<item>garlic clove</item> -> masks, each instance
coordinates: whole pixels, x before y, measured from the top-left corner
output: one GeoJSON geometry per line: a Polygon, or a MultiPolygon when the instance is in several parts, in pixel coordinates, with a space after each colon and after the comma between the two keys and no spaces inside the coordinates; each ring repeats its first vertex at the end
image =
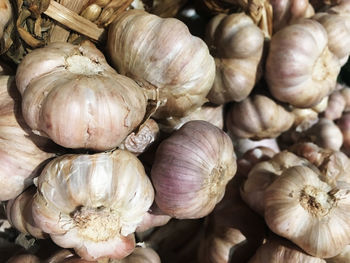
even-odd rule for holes
{"type": "Polygon", "coordinates": [[[53,160],[46,166],[38,179],[38,191],[34,198],[32,209],[35,222],[40,228],[51,236],[52,240],[62,247],[68,248],[73,247],[77,253],[85,259],[92,260],[107,256],[113,258],[122,258],[131,253],[135,245],[133,233],[142,220],[152,203],[154,196],[154,191],[141,163],[134,155],[126,151],[118,150],[113,152],[90,155],[64,155],[53,160]]]}
{"type": "Polygon", "coordinates": [[[204,121],[190,121],[185,124],[159,145],[151,172],[151,177],[155,188],[156,194],[155,200],[160,209],[165,213],[173,217],[181,219],[190,218],[199,218],[203,217],[211,212],[216,204],[221,200],[224,194],[226,185],[236,172],[236,163],[232,143],[228,135],[214,125],[204,121]]]}
{"type": "Polygon", "coordinates": [[[266,190],[264,196],[264,207],[265,211],[264,216],[267,224],[271,230],[277,234],[290,240],[311,255],[318,257],[325,258],[332,257],[340,253],[345,246],[350,240],[350,225],[348,224],[350,213],[347,208],[350,204],[350,197],[348,189],[349,185],[344,183],[342,188],[334,188],[319,179],[319,174],[307,167],[303,166],[295,166],[287,170],[270,185],[266,190]]]}

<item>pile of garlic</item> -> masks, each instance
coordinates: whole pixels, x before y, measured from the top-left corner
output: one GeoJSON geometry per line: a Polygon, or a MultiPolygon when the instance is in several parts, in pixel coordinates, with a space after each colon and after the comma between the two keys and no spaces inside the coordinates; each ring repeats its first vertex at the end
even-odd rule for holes
{"type": "Polygon", "coordinates": [[[170,1],[77,1],[75,6],[61,1],[23,1],[23,6],[0,0],[0,41],[0,144],[0,199],[6,207],[6,218],[24,239],[49,240],[50,252],[44,255],[23,241],[15,241],[28,249],[3,260],[9,262],[202,262],[337,262],[348,257],[347,247],[350,242],[350,159],[350,112],[349,87],[336,81],[350,54],[350,1],[266,0],[250,1],[222,0],[170,1]],[[20,40],[23,58],[13,57],[14,47],[7,44],[9,34],[20,40]],[[67,38],[56,38],[59,31],[67,38]],[[52,26],[49,37],[43,35],[52,26]],[[77,21],[77,27],[68,21],[77,21]]]}

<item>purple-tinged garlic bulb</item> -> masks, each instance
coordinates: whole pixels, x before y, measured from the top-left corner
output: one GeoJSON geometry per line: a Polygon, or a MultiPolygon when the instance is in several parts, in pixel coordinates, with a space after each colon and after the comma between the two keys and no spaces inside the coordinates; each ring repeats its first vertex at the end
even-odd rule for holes
{"type": "Polygon", "coordinates": [[[16,79],[17,87],[22,95],[22,110],[24,119],[34,132],[40,135],[49,137],[58,144],[68,148],[88,148],[101,151],[114,148],[120,144],[130,132],[134,130],[143,119],[146,109],[146,99],[139,87],[133,80],[118,74],[107,63],[102,53],[91,44],[87,43],[77,46],[67,43],[56,42],[42,48],[35,49],[24,58],[17,70],[16,79]]]}
{"type": "Polygon", "coordinates": [[[231,178],[235,175],[236,169],[236,160],[234,156],[234,150],[231,140],[228,135],[214,125],[204,121],[189,121],[161,143],[157,150],[151,173],[152,180],[156,193],[155,200],[161,211],[173,217],[181,219],[190,218],[200,218],[209,214],[224,195],[226,185],[231,178]]]}
{"type": "Polygon", "coordinates": [[[341,91],[336,90],[329,96],[328,105],[324,113],[324,117],[331,120],[335,120],[340,118],[346,106],[346,101],[341,91]]]}
{"type": "Polygon", "coordinates": [[[33,205],[33,217],[36,223],[44,232],[48,233],[54,242],[63,248],[73,248],[79,256],[87,260],[94,260],[105,257],[121,259],[125,257],[134,250],[135,242],[133,234],[152,204],[154,197],[154,191],[151,183],[145,172],[141,162],[131,153],[121,150],[112,152],[89,155],[64,155],[53,160],[46,166],[38,179],[38,191],[34,198],[33,205]]]}
{"type": "Polygon", "coordinates": [[[288,239],[297,245],[307,253],[313,256],[323,258],[333,257],[339,254],[346,245],[350,243],[350,212],[348,208],[350,204],[350,184],[343,182],[337,183],[336,186],[328,184],[320,179],[320,172],[305,166],[294,166],[284,171],[266,190],[264,194],[264,215],[266,223],[273,232],[288,239]]]}
{"type": "Polygon", "coordinates": [[[327,33],[321,24],[314,20],[308,19],[302,19],[295,23],[285,27],[272,36],[266,64],[266,78],[270,90],[273,96],[280,101],[287,102],[296,107],[305,108],[314,106],[335,89],[337,77],[340,71],[340,63],[338,58],[329,50],[327,33]]]}
{"type": "Polygon", "coordinates": [[[158,101],[159,106],[154,116],[158,118],[165,118],[174,116],[181,117],[199,107],[206,102],[206,97],[213,83],[215,75],[215,64],[206,44],[199,38],[191,35],[186,25],[178,19],[172,18],[162,18],[140,10],[128,10],[116,18],[109,28],[107,45],[112,63],[121,74],[131,77],[141,85],[144,89],[156,93],[152,99],[158,101]]]}
{"type": "Polygon", "coordinates": [[[214,83],[208,95],[209,101],[218,104],[223,104],[232,101],[240,101],[244,99],[249,95],[255,84],[259,80],[258,68],[262,55],[264,40],[264,33],[256,26],[251,18],[243,13],[238,13],[229,15],[221,14],[214,17],[209,23],[207,27],[206,40],[210,50],[215,59],[216,67],[216,75],[214,83]]]}
{"type": "Polygon", "coordinates": [[[21,115],[20,100],[20,96],[14,84],[14,78],[9,76],[0,76],[0,166],[2,167],[0,173],[0,201],[3,201],[15,198],[27,187],[32,184],[32,180],[40,169],[45,161],[54,156],[54,153],[50,152],[55,149],[50,146],[50,141],[46,138],[38,136],[32,133],[21,115]]]}
{"type": "Polygon", "coordinates": [[[32,213],[32,206],[34,194],[36,193],[36,187],[31,186],[14,199],[8,200],[6,207],[6,216],[12,226],[22,233],[27,234],[40,239],[49,237],[46,234],[35,224],[32,213]]]}
{"type": "Polygon", "coordinates": [[[263,95],[256,95],[252,97],[249,97],[241,102],[233,104],[226,116],[226,123],[229,134],[239,138],[250,138],[255,139],[274,138],[278,136],[283,132],[288,130],[292,125],[294,121],[294,115],[287,111],[273,100],[263,95]]]}

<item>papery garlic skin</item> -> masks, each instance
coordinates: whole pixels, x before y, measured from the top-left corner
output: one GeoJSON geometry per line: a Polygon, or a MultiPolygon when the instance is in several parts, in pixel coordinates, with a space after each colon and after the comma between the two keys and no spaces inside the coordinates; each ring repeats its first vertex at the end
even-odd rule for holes
{"type": "Polygon", "coordinates": [[[30,128],[26,125],[20,112],[20,96],[14,84],[14,78],[10,76],[0,76],[0,163],[1,167],[0,176],[0,201],[12,199],[19,195],[25,188],[32,184],[32,180],[45,161],[54,156],[54,153],[46,152],[43,150],[49,150],[47,147],[50,143],[48,139],[40,137],[31,133],[30,128]]]}
{"type": "Polygon", "coordinates": [[[28,234],[36,238],[42,239],[48,237],[35,223],[32,214],[32,207],[33,197],[36,192],[36,187],[31,186],[18,196],[14,199],[9,200],[6,205],[6,216],[9,221],[11,225],[21,232],[21,233],[28,234]]]}
{"type": "Polygon", "coordinates": [[[346,245],[342,251],[341,253],[334,257],[330,258],[325,261],[328,263],[345,263],[349,262],[350,258],[350,245],[346,245]]]}
{"type": "Polygon", "coordinates": [[[266,64],[266,78],[270,90],[273,96],[280,101],[287,102],[296,107],[304,108],[314,106],[335,89],[337,77],[340,71],[340,63],[337,57],[328,49],[328,39],[326,31],[320,23],[310,19],[302,19],[297,22],[280,30],[272,36],[266,64]]]}
{"type": "Polygon", "coordinates": [[[292,262],[315,263],[327,263],[324,259],[314,257],[309,255],[302,251],[292,243],[280,238],[275,238],[268,241],[259,248],[254,255],[247,263],[263,263],[267,262],[271,263],[292,262]]]}
{"type": "Polygon", "coordinates": [[[101,151],[114,148],[120,144],[125,138],[143,119],[146,109],[146,99],[139,87],[133,80],[118,74],[108,65],[102,53],[91,44],[87,43],[77,46],[67,43],[56,42],[42,48],[35,49],[23,59],[17,70],[16,79],[17,87],[22,95],[22,111],[27,124],[38,134],[49,137],[58,144],[68,148],[88,148],[101,151]]]}
{"type": "Polygon", "coordinates": [[[277,153],[281,151],[278,144],[275,138],[270,139],[266,139],[255,141],[257,140],[243,139],[239,139],[235,138],[233,139],[235,152],[237,156],[237,158],[241,158],[244,154],[250,150],[252,150],[255,148],[261,147],[265,147],[270,149],[277,153]]]}
{"type": "Polygon", "coordinates": [[[294,115],[287,111],[281,106],[271,99],[262,95],[254,95],[253,97],[249,97],[241,102],[232,105],[226,116],[226,124],[229,134],[241,138],[250,138],[258,140],[268,138],[274,138],[291,127],[294,121],[294,115]]]}
{"type": "Polygon", "coordinates": [[[6,26],[12,17],[12,8],[9,0],[0,0],[0,41],[3,35],[3,32],[6,26]]]}
{"type": "Polygon", "coordinates": [[[142,164],[134,155],[126,151],[118,150],[113,152],[90,155],[64,155],[53,160],[46,166],[38,179],[38,191],[34,198],[33,205],[33,216],[36,224],[44,231],[49,234],[55,243],[65,248],[74,248],[78,255],[87,260],[93,260],[103,257],[122,259],[133,251],[135,244],[133,233],[138,225],[142,220],[154,200],[154,191],[151,183],[144,171],[142,164]]]}
{"type": "Polygon", "coordinates": [[[140,126],[137,132],[133,132],[127,136],[127,137],[124,141],[119,147],[120,149],[124,149],[135,154],[136,155],[138,155],[142,153],[158,138],[159,134],[159,127],[157,123],[157,122],[152,119],[148,119],[141,125],[140,126]]]}
{"type": "Polygon", "coordinates": [[[329,100],[328,105],[324,113],[325,118],[332,120],[335,120],[340,118],[346,106],[346,101],[341,91],[335,91],[329,96],[329,100]]]}
{"type": "Polygon", "coordinates": [[[204,121],[189,121],[159,145],[151,172],[151,177],[156,192],[155,201],[162,212],[179,219],[202,218],[211,212],[216,204],[223,198],[226,185],[236,172],[236,162],[232,142],[228,135],[214,125],[204,121]]]}
{"type": "Polygon", "coordinates": [[[262,55],[264,40],[263,32],[256,26],[251,18],[243,13],[238,13],[229,15],[220,14],[212,19],[207,26],[206,41],[215,59],[216,67],[216,75],[214,83],[208,95],[209,101],[218,104],[223,104],[232,101],[240,101],[244,99],[248,96],[259,78],[258,68],[262,55]]]}
{"type": "Polygon", "coordinates": [[[316,20],[323,25],[327,32],[328,38],[328,46],[330,51],[338,57],[341,67],[347,62],[350,52],[350,13],[346,15],[342,15],[327,13],[318,13],[311,18],[316,20]]]}
{"type": "Polygon", "coordinates": [[[206,102],[205,98],[209,91],[213,83],[215,75],[215,65],[213,57],[209,53],[208,48],[202,40],[197,37],[192,36],[185,25],[179,20],[172,18],[163,19],[140,10],[128,10],[119,16],[111,25],[109,29],[107,45],[111,61],[121,74],[129,76],[134,79],[147,90],[151,89],[157,93],[155,100],[157,100],[161,103],[154,116],[158,118],[164,118],[174,116],[181,117],[200,106],[206,102]]]}
{"type": "Polygon", "coordinates": [[[309,254],[316,257],[325,258],[332,257],[340,253],[345,246],[350,243],[350,212],[348,208],[350,204],[350,195],[349,190],[350,184],[342,183],[339,188],[331,186],[319,179],[319,175],[316,171],[304,166],[295,166],[287,170],[270,185],[266,190],[264,196],[265,220],[270,229],[277,234],[290,240],[309,254]]]}

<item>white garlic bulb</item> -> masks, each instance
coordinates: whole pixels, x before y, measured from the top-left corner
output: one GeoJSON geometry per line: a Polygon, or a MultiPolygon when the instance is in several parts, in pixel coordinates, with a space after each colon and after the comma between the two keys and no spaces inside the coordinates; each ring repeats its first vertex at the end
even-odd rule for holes
{"type": "Polygon", "coordinates": [[[74,248],[78,255],[87,260],[94,260],[102,257],[123,258],[132,252],[135,246],[133,233],[142,220],[154,200],[154,191],[151,183],[145,172],[141,162],[131,153],[122,150],[118,150],[113,152],[90,155],[64,155],[53,160],[45,167],[38,179],[38,191],[34,198],[33,205],[33,217],[36,223],[44,232],[48,233],[56,244],[65,248],[74,248]]]}
{"type": "Polygon", "coordinates": [[[109,27],[107,45],[111,61],[121,74],[128,76],[136,80],[146,90],[152,90],[157,93],[156,100],[161,101],[154,116],[158,118],[164,118],[174,116],[181,117],[200,106],[206,102],[206,97],[213,83],[215,75],[215,65],[213,57],[209,53],[208,48],[200,38],[191,35],[186,25],[179,20],[172,18],[166,18],[164,19],[140,10],[128,10],[120,15],[109,27]]]}
{"type": "Polygon", "coordinates": [[[275,237],[270,239],[258,249],[252,258],[247,262],[250,263],[294,263],[327,263],[324,259],[319,258],[308,255],[293,244],[284,239],[275,237]]]}
{"type": "Polygon", "coordinates": [[[342,67],[347,61],[350,54],[350,13],[346,15],[342,15],[327,13],[318,13],[311,18],[314,19],[321,23],[326,30],[328,35],[328,44],[329,50],[337,56],[342,67]]]}
{"type": "Polygon", "coordinates": [[[340,253],[343,249],[350,241],[350,211],[348,208],[350,204],[350,185],[344,182],[334,187],[320,180],[318,172],[305,166],[294,166],[282,173],[266,190],[264,194],[264,214],[265,220],[270,229],[277,234],[290,240],[312,256],[326,258],[335,256],[340,253]]]}
{"type": "Polygon", "coordinates": [[[58,144],[68,148],[88,148],[101,151],[115,148],[124,140],[126,136],[138,126],[144,117],[146,109],[146,98],[137,84],[132,80],[115,72],[113,68],[108,65],[102,53],[91,43],[86,42],[78,46],[61,42],[55,42],[43,48],[38,48],[27,54],[18,67],[16,75],[16,84],[22,96],[22,110],[23,116],[28,125],[38,134],[49,137],[58,144]]]}
{"type": "Polygon", "coordinates": [[[246,179],[241,188],[241,192],[240,193],[242,198],[253,210],[261,215],[265,214],[264,213],[264,197],[266,189],[287,169],[294,166],[299,165],[312,166],[307,160],[303,159],[292,153],[287,151],[282,151],[271,158],[270,160],[257,163],[250,171],[246,179]]]}
{"type": "Polygon", "coordinates": [[[264,40],[263,32],[256,26],[250,17],[243,13],[235,13],[230,15],[220,14],[212,19],[207,26],[206,41],[215,59],[216,67],[216,75],[214,83],[208,95],[208,100],[216,104],[223,104],[232,101],[240,101],[246,98],[250,93],[259,78],[258,66],[260,62],[262,55],[264,40]]]}
{"type": "Polygon", "coordinates": [[[270,90],[273,96],[280,101],[287,102],[294,106],[302,108],[310,107],[316,104],[331,93],[336,88],[336,80],[340,70],[340,63],[338,58],[329,50],[327,33],[321,24],[314,20],[308,19],[302,19],[295,23],[285,27],[272,36],[266,64],[266,78],[270,90]]]}

